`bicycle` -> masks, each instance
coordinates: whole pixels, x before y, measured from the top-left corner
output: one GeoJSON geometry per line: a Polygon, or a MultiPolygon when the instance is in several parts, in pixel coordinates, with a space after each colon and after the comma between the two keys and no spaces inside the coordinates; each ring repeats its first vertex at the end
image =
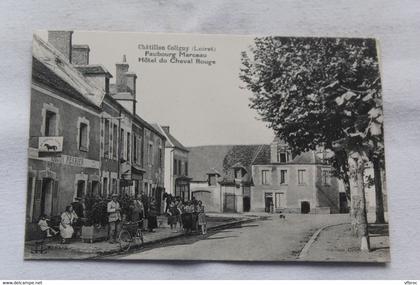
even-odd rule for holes
{"type": "Polygon", "coordinates": [[[144,241],[143,234],[141,227],[139,227],[139,222],[126,222],[122,224],[122,228],[118,236],[118,240],[122,251],[128,251],[131,247],[134,244],[138,244],[143,245],[144,241]]]}

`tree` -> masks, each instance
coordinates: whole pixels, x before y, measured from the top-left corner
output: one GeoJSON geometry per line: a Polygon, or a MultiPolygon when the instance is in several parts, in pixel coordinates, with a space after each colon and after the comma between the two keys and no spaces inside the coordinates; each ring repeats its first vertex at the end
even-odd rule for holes
{"type": "Polygon", "coordinates": [[[364,192],[363,174],[365,162],[383,158],[382,113],[379,72],[375,41],[371,39],[296,38],[265,37],[255,39],[255,46],[251,48],[251,57],[246,52],[242,52],[242,65],[240,77],[252,94],[250,107],[256,110],[259,115],[275,132],[280,138],[287,142],[294,152],[298,154],[321,146],[334,152],[331,162],[335,170],[335,175],[344,180],[348,196],[355,197],[357,201],[352,200],[352,219],[355,232],[360,236],[367,235],[366,213],[364,199],[360,199],[360,192],[364,192]]]}

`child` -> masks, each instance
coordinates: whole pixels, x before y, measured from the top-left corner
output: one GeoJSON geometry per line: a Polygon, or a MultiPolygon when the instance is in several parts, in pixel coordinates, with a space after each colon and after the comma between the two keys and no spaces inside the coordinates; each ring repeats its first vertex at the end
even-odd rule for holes
{"type": "Polygon", "coordinates": [[[38,224],[42,232],[46,233],[47,238],[48,237],[52,237],[54,234],[54,236],[58,234],[58,232],[53,229],[54,228],[49,227],[48,223],[49,219],[46,218],[46,215],[41,215],[38,224]]]}

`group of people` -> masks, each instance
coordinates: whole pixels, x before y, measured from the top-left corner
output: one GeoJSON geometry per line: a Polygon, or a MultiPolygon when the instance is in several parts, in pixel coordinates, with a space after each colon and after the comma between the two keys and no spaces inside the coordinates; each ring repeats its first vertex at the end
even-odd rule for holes
{"type": "Polygon", "coordinates": [[[165,211],[168,216],[168,222],[173,232],[177,232],[177,225],[179,225],[179,229],[185,231],[187,234],[200,231],[202,235],[207,234],[207,222],[205,212],[205,208],[201,200],[196,200],[194,196],[191,200],[183,202],[180,197],[174,197],[170,194],[166,196],[166,207],[165,211]]]}
{"type": "Polygon", "coordinates": [[[99,203],[104,203],[105,208],[102,217],[109,226],[109,243],[115,243],[123,222],[136,222],[142,229],[145,225],[151,233],[158,227],[157,222],[158,211],[156,199],[147,197],[146,195],[140,194],[132,198],[126,195],[113,194],[106,198],[98,197],[76,197],[74,202],[67,206],[60,216],[60,221],[57,229],[50,226],[50,221],[46,215],[42,214],[38,222],[39,227],[46,237],[54,236],[60,234],[63,243],[68,243],[72,237],[80,235],[81,229],[89,219],[89,213],[92,213],[92,209],[99,203]]]}
{"type": "MultiPolygon", "coordinates": [[[[38,225],[47,237],[53,236],[59,233],[62,239],[62,243],[68,243],[72,237],[80,233],[82,227],[86,222],[88,218],[88,213],[94,204],[102,202],[106,204],[106,211],[103,215],[109,226],[109,233],[108,237],[110,243],[115,243],[122,224],[128,222],[133,223],[137,223],[139,228],[146,228],[151,232],[158,227],[157,218],[159,214],[158,207],[156,199],[148,197],[142,194],[137,195],[133,198],[116,194],[112,194],[108,199],[98,197],[86,199],[86,197],[76,198],[74,202],[66,207],[60,218],[59,231],[49,226],[49,221],[45,215],[41,215],[38,225]]],[[[166,203],[165,212],[168,218],[168,224],[173,232],[178,232],[177,228],[187,234],[200,231],[203,235],[207,233],[207,224],[204,206],[202,202],[193,198],[187,201],[182,201],[181,197],[174,197],[169,194],[165,194],[164,199],[166,203]]]]}

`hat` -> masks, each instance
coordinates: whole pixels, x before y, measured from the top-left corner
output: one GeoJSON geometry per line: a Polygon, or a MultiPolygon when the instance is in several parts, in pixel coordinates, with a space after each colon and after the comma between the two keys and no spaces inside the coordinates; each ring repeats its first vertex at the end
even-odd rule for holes
{"type": "Polygon", "coordinates": [[[117,197],[120,196],[116,193],[114,193],[110,196],[113,197],[117,197]]]}

